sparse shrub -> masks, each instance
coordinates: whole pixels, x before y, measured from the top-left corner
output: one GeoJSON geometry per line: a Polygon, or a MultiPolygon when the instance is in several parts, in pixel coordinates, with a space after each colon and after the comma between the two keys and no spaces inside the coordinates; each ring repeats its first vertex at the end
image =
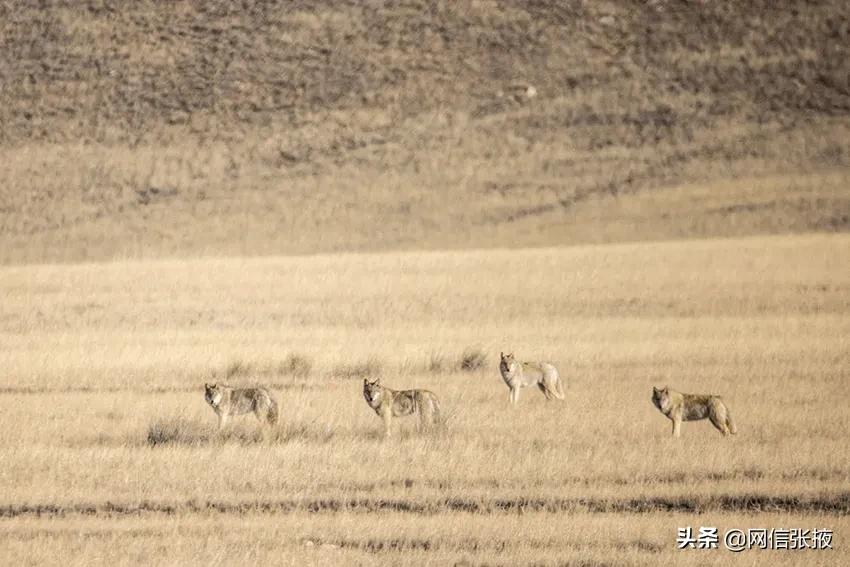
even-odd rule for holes
{"type": "Polygon", "coordinates": [[[291,422],[283,425],[275,430],[271,441],[278,443],[283,443],[291,441],[322,443],[330,442],[335,436],[333,429],[328,426],[320,426],[315,423],[291,422]]]}
{"type": "Polygon", "coordinates": [[[474,347],[469,347],[464,350],[461,356],[459,364],[460,369],[464,371],[471,372],[476,371],[484,367],[486,363],[486,355],[481,348],[474,347]]]}
{"type": "Polygon", "coordinates": [[[382,372],[382,363],[375,356],[371,356],[364,361],[348,364],[344,363],[336,366],[332,373],[335,378],[344,379],[359,379],[380,376],[382,372]]]}
{"type": "Polygon", "coordinates": [[[301,378],[307,377],[311,373],[313,364],[311,360],[307,357],[296,353],[291,353],[286,358],[279,366],[279,370],[281,374],[301,378]]]}
{"type": "Polygon", "coordinates": [[[210,429],[198,423],[182,417],[174,417],[157,420],[148,427],[147,436],[147,443],[152,446],[172,444],[183,445],[195,445],[207,442],[210,437],[210,429]]]}
{"type": "Polygon", "coordinates": [[[150,447],[173,445],[194,446],[215,443],[237,443],[243,445],[250,445],[260,443],[285,443],[291,441],[326,443],[333,439],[334,433],[331,428],[317,425],[313,423],[286,423],[276,427],[264,427],[251,417],[247,415],[244,420],[229,424],[221,431],[212,423],[206,424],[181,417],[172,417],[157,420],[148,427],[146,442],[150,447]]]}
{"type": "Polygon", "coordinates": [[[230,363],[225,370],[224,379],[228,380],[234,377],[244,376],[249,375],[252,369],[251,365],[239,360],[237,360],[230,363]]]}
{"type": "Polygon", "coordinates": [[[434,374],[439,374],[447,370],[448,364],[445,355],[439,352],[432,352],[429,356],[426,366],[427,371],[434,374]]]}

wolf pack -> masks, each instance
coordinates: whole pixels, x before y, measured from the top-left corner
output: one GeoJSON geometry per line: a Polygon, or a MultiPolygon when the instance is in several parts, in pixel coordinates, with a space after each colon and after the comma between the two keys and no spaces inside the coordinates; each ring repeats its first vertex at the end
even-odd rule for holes
{"type": "MultiPolygon", "coordinates": [[[[390,436],[393,417],[418,416],[420,429],[427,429],[439,425],[441,418],[440,403],[436,393],[425,389],[395,390],[381,384],[380,379],[371,380],[363,378],[363,395],[367,405],[383,420],[385,436],[390,436]]],[[[682,422],[708,419],[723,436],[737,433],[729,408],[720,396],[682,393],[666,386],[662,388],[653,387],[652,402],[657,409],[672,422],[672,435],[680,438],[682,422]]],[[[205,399],[217,415],[220,430],[225,427],[230,417],[253,413],[261,424],[275,425],[279,418],[279,406],[267,389],[261,387],[247,388],[235,388],[224,385],[206,383],[205,388],[205,399]]],[[[555,365],[549,362],[520,361],[511,353],[501,352],[499,369],[501,377],[509,389],[509,402],[515,406],[518,402],[521,389],[537,386],[547,400],[565,400],[563,381],[555,365]]]]}

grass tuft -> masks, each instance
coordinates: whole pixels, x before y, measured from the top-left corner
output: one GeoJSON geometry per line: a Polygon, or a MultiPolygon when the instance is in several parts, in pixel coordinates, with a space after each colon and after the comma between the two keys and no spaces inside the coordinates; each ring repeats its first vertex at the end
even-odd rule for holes
{"type": "Polygon", "coordinates": [[[236,360],[231,362],[230,362],[225,370],[224,379],[227,380],[237,377],[243,377],[249,375],[253,369],[251,365],[240,360],[236,360]]]}
{"type": "Polygon", "coordinates": [[[436,374],[442,374],[450,369],[447,358],[442,352],[432,351],[429,355],[428,359],[426,362],[426,369],[429,373],[436,374]]]}
{"type": "Polygon", "coordinates": [[[467,347],[462,354],[459,363],[460,370],[468,372],[476,371],[482,369],[486,364],[486,355],[483,350],[477,347],[467,347]]]}
{"type": "Polygon", "coordinates": [[[281,362],[278,368],[280,374],[300,378],[305,378],[309,376],[312,371],[313,363],[311,359],[303,355],[292,353],[287,356],[285,360],[281,362]]]}
{"type": "Polygon", "coordinates": [[[161,418],[149,425],[147,433],[147,443],[152,447],[163,445],[198,445],[209,441],[211,430],[199,423],[182,417],[161,418]]]}
{"type": "Polygon", "coordinates": [[[338,379],[360,379],[381,376],[383,369],[383,364],[376,356],[371,356],[365,360],[349,364],[339,364],[333,369],[332,376],[338,379]]]}
{"type": "Polygon", "coordinates": [[[301,442],[324,443],[330,442],[336,435],[331,427],[313,422],[309,423],[296,422],[282,424],[278,427],[264,427],[250,415],[243,418],[236,418],[220,431],[214,426],[187,419],[183,417],[174,417],[158,419],[149,425],[146,438],[147,444],[152,447],[163,446],[198,446],[216,443],[236,443],[242,445],[250,445],[260,443],[271,443],[278,444],[293,441],[301,442]]]}

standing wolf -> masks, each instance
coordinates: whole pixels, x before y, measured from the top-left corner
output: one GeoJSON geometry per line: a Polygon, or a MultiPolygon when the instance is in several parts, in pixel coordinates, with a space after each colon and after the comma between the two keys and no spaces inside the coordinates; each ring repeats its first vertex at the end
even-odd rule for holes
{"type": "Polygon", "coordinates": [[[363,387],[363,395],[369,406],[383,419],[385,428],[385,435],[389,437],[392,417],[406,416],[418,413],[420,420],[420,429],[437,424],[440,416],[440,409],[439,402],[435,394],[427,390],[420,389],[397,391],[380,385],[380,379],[371,382],[364,378],[363,387]]]}
{"type": "Polygon", "coordinates": [[[205,384],[205,398],[217,415],[219,420],[219,429],[223,429],[229,417],[253,412],[260,422],[266,422],[271,425],[276,424],[279,416],[277,403],[265,388],[248,388],[240,389],[214,384],[205,384]]]}
{"type": "Polygon", "coordinates": [[[685,394],[665,387],[661,389],[653,387],[652,403],[666,416],[673,422],[673,437],[680,437],[681,421],[689,421],[700,420],[708,418],[711,422],[724,436],[737,433],[737,429],[725,404],[720,396],[685,394]]]}
{"type": "Polygon", "coordinates": [[[561,380],[558,372],[554,365],[546,362],[522,362],[515,359],[514,354],[508,354],[500,353],[500,371],[503,379],[510,389],[510,400],[513,405],[518,401],[520,389],[536,384],[548,400],[553,399],[563,400],[565,396],[561,380]]]}

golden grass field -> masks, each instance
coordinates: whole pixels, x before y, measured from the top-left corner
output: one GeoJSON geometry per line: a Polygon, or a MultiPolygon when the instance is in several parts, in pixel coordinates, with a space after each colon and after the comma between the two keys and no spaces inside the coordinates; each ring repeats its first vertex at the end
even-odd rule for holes
{"type": "Polygon", "coordinates": [[[373,564],[502,565],[850,565],[850,448],[850,340],[850,3],[840,0],[776,2],[493,0],[322,1],[258,0],[42,2],[0,1],[0,518],[0,564],[112,565],[373,564]],[[677,551],[677,527],[834,529],[831,551],[677,551]],[[437,431],[419,432],[411,418],[396,421],[391,439],[362,396],[362,379],[379,377],[392,389],[427,388],[440,396],[447,421],[437,431]],[[670,423],[650,402],[653,385],[724,396],[741,433],[725,439],[706,422],[683,424],[683,438],[672,440],[670,423]],[[267,386],[279,402],[282,420],[263,432],[251,415],[236,419],[221,433],[203,395],[204,382],[267,386]],[[533,389],[512,408],[497,366],[499,351],[556,364],[567,383],[566,401],[547,402],[533,389]]]}
{"type": "Polygon", "coordinates": [[[850,527],[848,374],[850,370],[850,235],[801,235],[532,249],[114,262],[99,264],[5,266],[0,269],[1,384],[0,388],[0,564],[465,564],[470,565],[847,564],[850,527]],[[732,528],[831,528],[835,533],[832,551],[776,551],[676,550],[676,528],[682,526],[732,528]],[[448,422],[439,432],[417,433],[412,419],[398,420],[391,440],[381,438],[382,423],[361,398],[364,372],[395,388],[428,387],[440,396],[448,422]],[[239,418],[220,435],[203,396],[204,381],[267,385],[281,404],[282,423],[263,438],[252,415],[239,418]],[[650,403],[652,386],[668,384],[683,391],[723,394],[739,426],[739,435],[724,439],[706,422],[684,423],[682,439],[670,438],[670,424],[650,403]],[[497,368],[499,350],[556,363],[568,386],[565,402],[546,402],[538,391],[525,390],[513,409],[497,368]],[[485,365],[470,372],[457,367],[464,351],[486,353],[485,365]]]}

